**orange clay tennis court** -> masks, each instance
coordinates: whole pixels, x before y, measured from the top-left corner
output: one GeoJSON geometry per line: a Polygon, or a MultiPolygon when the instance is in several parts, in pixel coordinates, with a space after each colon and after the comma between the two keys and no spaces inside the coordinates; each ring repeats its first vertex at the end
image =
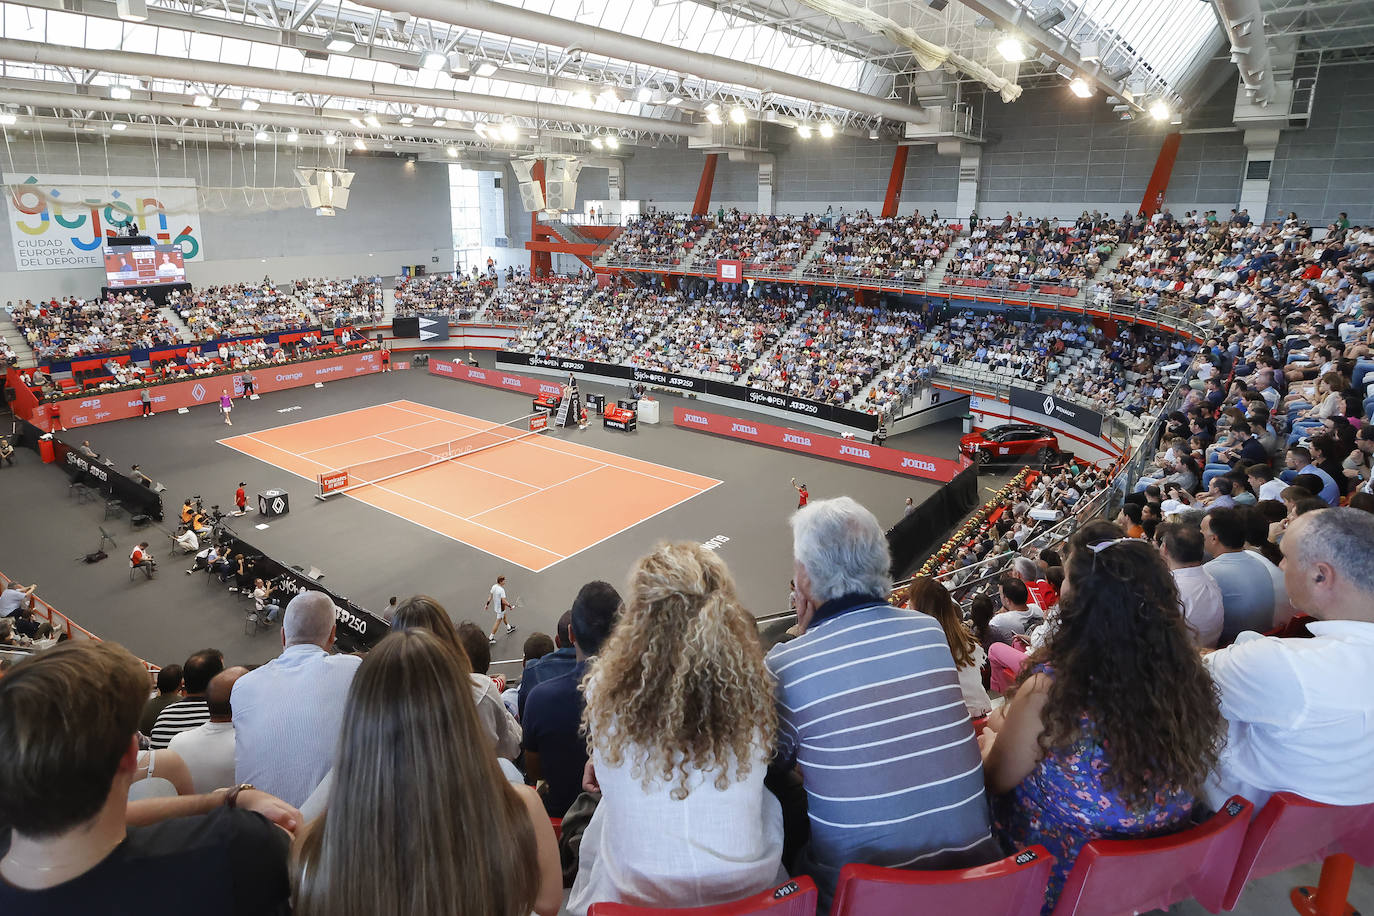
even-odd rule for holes
{"type": "MultiPolygon", "coordinates": [[[[537,573],[721,483],[717,480],[543,435],[522,438],[349,491],[346,495],[537,573]]],[[[491,422],[405,400],[401,400],[220,440],[226,446],[314,482],[324,472],[377,459],[408,449],[424,449],[495,425],[491,422]]]]}

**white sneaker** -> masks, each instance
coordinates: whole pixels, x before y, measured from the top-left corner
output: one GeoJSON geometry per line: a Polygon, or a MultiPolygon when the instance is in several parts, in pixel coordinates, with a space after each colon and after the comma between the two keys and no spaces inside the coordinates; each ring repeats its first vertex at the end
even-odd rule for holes
{"type": "Polygon", "coordinates": [[[493,636],[489,636],[489,643],[495,646],[496,640],[497,639],[493,636]]]}

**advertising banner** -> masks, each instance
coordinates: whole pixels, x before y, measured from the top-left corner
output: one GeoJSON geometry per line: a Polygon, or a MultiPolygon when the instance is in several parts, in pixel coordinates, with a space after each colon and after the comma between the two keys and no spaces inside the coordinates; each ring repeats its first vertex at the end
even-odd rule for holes
{"type": "Polygon", "coordinates": [[[746,404],[760,405],[787,411],[800,417],[825,420],[868,431],[877,430],[878,418],[874,415],[807,399],[693,376],[629,366],[558,357],[540,357],[518,352],[501,351],[497,355],[497,364],[524,365],[656,385],[666,389],[710,394],[746,404]]]}
{"type": "Polygon", "coordinates": [[[459,363],[430,359],[428,374],[439,375],[511,391],[515,391],[536,397],[542,395],[561,396],[562,386],[555,382],[537,379],[497,370],[472,367],[459,363]]]}
{"type": "MultiPolygon", "coordinates": [[[[380,371],[380,358],[376,350],[311,361],[252,367],[256,390],[259,394],[380,371]]],[[[141,389],[134,388],[115,392],[101,392],[85,398],[74,397],[55,402],[60,408],[63,428],[72,428],[138,416],[142,414],[141,389]]],[[[154,412],[218,403],[221,391],[227,389],[236,396],[241,393],[238,373],[228,373],[176,381],[150,387],[154,412]]]]}
{"type": "Polygon", "coordinates": [[[1010,391],[1009,403],[1013,409],[1037,413],[1096,437],[1100,437],[1103,417],[1100,413],[1090,409],[1054,396],[1048,393],[1011,386],[1010,391]]]}
{"type": "Polygon", "coordinates": [[[675,426],[785,449],[819,458],[830,459],[943,483],[951,482],[965,465],[960,461],[931,457],[900,451],[853,440],[801,431],[709,413],[695,409],[678,407],[674,409],[673,421],[675,426]]]}
{"type": "Polygon", "coordinates": [[[107,237],[119,236],[132,223],[140,235],[151,237],[155,244],[178,246],[185,261],[204,260],[204,239],[199,218],[197,189],[194,180],[144,177],[91,177],[15,172],[3,174],[16,266],[21,271],[105,266],[102,249],[107,237]]]}

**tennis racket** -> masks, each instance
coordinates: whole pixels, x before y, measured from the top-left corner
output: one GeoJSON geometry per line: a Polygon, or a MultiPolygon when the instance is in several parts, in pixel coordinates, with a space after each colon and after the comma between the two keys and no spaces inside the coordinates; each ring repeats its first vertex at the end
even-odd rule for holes
{"type": "Polygon", "coordinates": [[[524,600],[522,596],[518,596],[508,601],[511,610],[524,607],[524,600]]]}

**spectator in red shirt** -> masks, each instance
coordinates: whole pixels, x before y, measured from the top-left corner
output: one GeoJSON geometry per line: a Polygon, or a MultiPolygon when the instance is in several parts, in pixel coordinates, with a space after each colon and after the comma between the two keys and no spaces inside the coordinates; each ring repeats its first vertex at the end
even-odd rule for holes
{"type": "Polygon", "coordinates": [[[236,514],[240,516],[246,514],[247,499],[245,490],[246,482],[240,482],[236,490],[235,497],[235,501],[238,510],[236,514]]]}

